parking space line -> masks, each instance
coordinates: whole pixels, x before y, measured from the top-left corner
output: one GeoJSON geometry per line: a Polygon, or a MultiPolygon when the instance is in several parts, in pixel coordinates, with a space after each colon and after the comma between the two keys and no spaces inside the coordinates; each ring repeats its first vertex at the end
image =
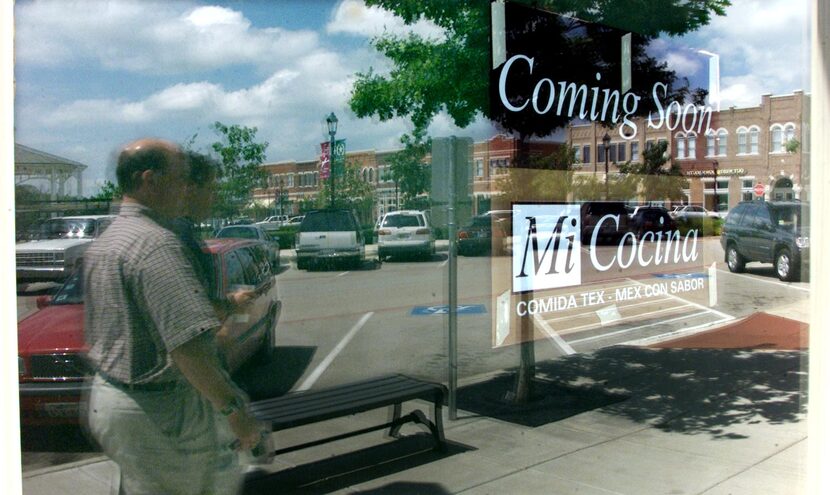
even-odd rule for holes
{"type": "MultiPolygon", "coordinates": [[[[664,298],[662,297],[642,302],[622,305],[617,303],[617,307],[622,310],[639,306],[655,304],[665,302],[669,300],[669,298],[664,298]]],[[[593,311],[589,312],[583,312],[579,314],[574,314],[562,316],[554,318],[545,319],[544,321],[549,322],[564,320],[570,320],[581,317],[586,316],[590,316],[595,315],[593,311]]]]}
{"type": "Polygon", "coordinates": [[[575,354],[576,352],[548,323],[537,314],[535,314],[534,319],[548,336],[550,341],[560,350],[567,355],[575,354]]]}
{"type": "Polygon", "coordinates": [[[734,320],[736,318],[732,318],[728,319],[722,319],[674,331],[645,338],[625,342],[619,345],[628,345],[645,346],[654,344],[668,340],[672,340],[676,338],[689,336],[698,333],[705,331],[714,326],[734,320]]]}
{"type": "Polygon", "coordinates": [[[570,341],[569,344],[577,344],[601,339],[650,327],[667,323],[671,323],[682,320],[707,314],[707,312],[702,312],[698,313],[695,313],[653,323],[639,326],[622,329],[617,331],[570,341]]]}
{"type": "Polygon", "coordinates": [[[753,281],[756,281],[764,283],[788,288],[808,292],[810,292],[810,289],[805,287],[795,286],[789,283],[781,282],[777,281],[767,280],[763,278],[753,277],[747,274],[738,273],[734,273],[730,271],[719,268],[717,271],[728,274],[749,279],[753,281]]]}
{"type": "MultiPolygon", "coordinates": [[[[688,300],[672,294],[668,294],[667,297],[674,299],[683,303],[691,305],[705,311],[708,311],[717,315],[721,318],[735,319],[733,318],[735,317],[711,308],[688,300]]],[[[642,286],[646,286],[647,284],[638,281],[630,278],[626,278],[629,280],[637,284],[642,286]]]]}
{"type": "MultiPolygon", "coordinates": [[[[622,317],[614,321],[613,324],[614,324],[635,318],[639,318],[675,310],[680,309],[686,306],[690,306],[690,304],[686,304],[688,305],[674,306],[644,313],[622,317]]],[[[563,333],[571,334],[604,326],[601,322],[569,328],[569,329],[563,331],[563,333]]]]}
{"type": "Polygon", "coordinates": [[[356,323],[344,337],[303,382],[297,389],[297,391],[309,390],[319,378],[326,370],[337,356],[353,338],[356,334],[366,323],[375,312],[368,312],[356,323]]]}
{"type": "Polygon", "coordinates": [[[338,278],[346,275],[351,272],[347,271],[345,272],[343,272],[337,275],[336,274],[336,278],[338,278]]]}

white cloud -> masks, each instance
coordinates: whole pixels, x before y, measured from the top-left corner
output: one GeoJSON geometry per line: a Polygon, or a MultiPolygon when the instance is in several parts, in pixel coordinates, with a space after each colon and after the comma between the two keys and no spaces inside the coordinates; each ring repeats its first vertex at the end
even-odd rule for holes
{"type": "Polygon", "coordinates": [[[685,38],[697,48],[703,48],[721,56],[722,96],[723,107],[734,106],[759,105],[761,93],[787,94],[797,89],[809,89],[809,4],[803,0],[737,0],[728,8],[726,17],[714,17],[709,25],[685,38]]]}
{"type": "Polygon", "coordinates": [[[198,6],[182,2],[148,2],[133,0],[89,0],[81,2],[46,1],[21,4],[16,11],[16,47],[18,59],[37,65],[62,66],[89,60],[98,62],[105,68],[155,74],[172,74],[244,64],[274,68],[302,56],[319,46],[318,34],[307,30],[292,31],[278,28],[258,29],[241,13],[224,7],[198,6]]]}
{"type": "Polygon", "coordinates": [[[694,58],[687,53],[676,51],[671,51],[665,55],[665,60],[670,68],[676,72],[680,76],[692,76],[699,73],[702,68],[701,60],[694,58]]]}
{"type": "Polygon", "coordinates": [[[440,38],[444,36],[444,30],[430,21],[422,19],[411,25],[406,25],[402,19],[394,15],[393,13],[375,6],[367,7],[363,1],[357,0],[343,0],[335,9],[331,20],[326,27],[326,31],[333,34],[343,33],[367,37],[374,37],[386,33],[401,35],[412,33],[428,38],[440,38]]]}

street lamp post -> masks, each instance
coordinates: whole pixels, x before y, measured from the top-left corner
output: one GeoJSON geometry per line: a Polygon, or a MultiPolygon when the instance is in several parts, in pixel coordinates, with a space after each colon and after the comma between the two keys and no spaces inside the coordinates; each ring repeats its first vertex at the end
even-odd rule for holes
{"type": "Polygon", "coordinates": [[[329,173],[330,175],[330,187],[331,191],[330,204],[330,208],[334,209],[335,199],[335,159],[334,155],[335,141],[335,136],[337,129],[338,120],[333,111],[326,119],[327,126],[330,139],[329,153],[330,167],[329,173]]]}
{"type": "Polygon", "coordinates": [[[284,198],[283,199],[284,191],[284,180],[280,178],[279,185],[279,215],[284,215],[284,208],[283,204],[284,198]]]}
{"type": "Polygon", "coordinates": [[[719,206],[718,183],[718,174],[719,164],[717,160],[714,160],[712,164],[713,168],[714,182],[714,195],[715,205],[714,210],[716,214],[719,212],[719,206]]]}
{"type": "Polygon", "coordinates": [[[609,146],[611,138],[607,132],[603,135],[602,141],[604,146],[605,162],[605,199],[608,200],[609,192],[608,178],[609,170],[609,146]]]}

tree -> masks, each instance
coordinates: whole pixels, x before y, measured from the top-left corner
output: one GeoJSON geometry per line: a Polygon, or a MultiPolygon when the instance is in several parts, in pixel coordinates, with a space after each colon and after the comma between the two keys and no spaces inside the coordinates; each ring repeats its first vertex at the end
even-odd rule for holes
{"type": "Polygon", "coordinates": [[[688,188],[688,182],[677,163],[673,163],[667,169],[665,165],[668,160],[667,149],[668,145],[667,141],[660,141],[655,145],[643,152],[643,163],[627,162],[619,166],[622,175],[621,183],[648,201],[662,201],[668,199],[674,201],[681,200],[685,197],[683,190],[688,188]]]}
{"type": "Polygon", "coordinates": [[[400,139],[405,148],[394,154],[389,161],[392,176],[401,197],[404,208],[414,208],[419,205],[418,196],[429,191],[431,186],[429,165],[424,162],[431,149],[431,138],[425,136],[421,133],[417,133],[412,136],[404,134],[400,139]]]}
{"type": "MultiPolygon", "coordinates": [[[[377,117],[382,121],[406,117],[414,124],[415,134],[424,132],[438,112],[446,112],[458,127],[466,127],[479,115],[497,121],[505,128],[519,133],[518,166],[527,166],[530,157],[526,150],[527,138],[532,135],[546,135],[567,124],[567,120],[554,118],[541,122],[529,113],[509,116],[491,104],[490,71],[490,0],[366,0],[367,5],[381,7],[392,12],[410,24],[426,18],[444,30],[444,36],[428,39],[413,34],[402,36],[386,33],[372,40],[373,46],[391,62],[389,74],[379,74],[372,70],[356,74],[349,107],[360,117],[377,117]]],[[[679,100],[700,100],[705,94],[691,90],[670,71],[647,55],[645,48],[649,40],[661,34],[680,35],[708,23],[712,15],[724,15],[729,0],[527,0],[523,2],[545,10],[570,16],[573,22],[549,27],[557,33],[557,39],[552,39],[548,33],[536,40],[534,21],[527,25],[525,42],[543,47],[558,46],[561,57],[551,57],[543,72],[547,74],[575,74],[569,80],[578,84],[590,80],[598,71],[619,75],[619,43],[584,43],[577,34],[582,28],[601,41],[619,35],[601,24],[632,32],[632,71],[636,72],[634,93],[643,92],[649,84],[659,80],[667,84],[668,94],[679,100]]],[[[518,383],[516,401],[528,400],[528,384],[518,383]]],[[[524,347],[519,371],[532,368],[532,363],[525,361],[524,347]]],[[[621,87],[609,77],[608,87],[621,87]]],[[[648,105],[642,105],[641,112],[648,112],[648,105]]]]}
{"type": "Polygon", "coordinates": [[[257,128],[237,125],[227,126],[217,121],[213,124],[212,128],[221,139],[211,145],[212,150],[218,154],[220,159],[220,166],[218,172],[218,180],[214,210],[215,214],[224,217],[231,217],[236,216],[250,204],[252,191],[257,188],[266,187],[268,174],[261,166],[265,159],[265,151],[269,142],[258,142],[256,138],[257,128]]]}
{"type": "Polygon", "coordinates": [[[20,204],[31,203],[41,201],[48,201],[50,198],[48,194],[45,194],[38,190],[35,186],[27,184],[19,184],[15,186],[15,203],[20,204]]]}
{"type": "MultiPolygon", "coordinates": [[[[409,24],[426,19],[443,28],[445,37],[426,39],[414,34],[400,36],[388,33],[375,38],[372,42],[375,48],[389,59],[394,68],[384,76],[371,69],[357,74],[350,102],[351,109],[360,117],[375,116],[382,120],[404,117],[411,120],[417,133],[425,130],[436,114],[444,110],[460,128],[467,127],[479,114],[498,121],[498,115],[493,115],[489,104],[490,40],[490,2],[483,0],[462,0],[450,2],[439,0],[367,0],[367,5],[378,6],[393,12],[409,24]]],[[[634,32],[633,63],[639,77],[634,80],[643,88],[652,79],[671,78],[675,76],[644,53],[644,47],[648,40],[661,33],[679,35],[707,24],[712,14],[723,15],[729,0],[539,0],[530,3],[539,8],[572,16],[574,24],[587,25],[583,21],[611,25],[634,32]]],[[[581,44],[579,38],[571,35],[581,26],[559,26],[571,32],[560,32],[561,56],[545,73],[572,73],[577,67],[582,67],[576,80],[591,80],[599,67],[609,68],[619,64],[619,43],[581,44]]],[[[551,125],[546,133],[538,123],[528,122],[526,128],[515,122],[504,122],[508,128],[526,135],[539,133],[527,131],[530,123],[544,135],[567,123],[549,118],[551,125]]],[[[595,37],[607,36],[609,31],[594,23],[595,37]]],[[[551,46],[552,41],[546,32],[539,46],[551,46]]]]}
{"type": "MultiPolygon", "coordinates": [[[[343,172],[335,178],[335,190],[334,207],[355,210],[362,223],[372,223],[372,209],[374,201],[374,188],[369,182],[365,181],[361,175],[361,164],[358,160],[346,161],[343,172]]],[[[317,208],[328,208],[331,204],[331,186],[332,182],[331,178],[323,181],[323,187],[317,198],[317,208]]]]}
{"type": "Polygon", "coordinates": [[[123,192],[119,186],[108,180],[103,184],[96,195],[90,197],[91,200],[100,201],[110,201],[121,198],[123,196],[123,192]]]}

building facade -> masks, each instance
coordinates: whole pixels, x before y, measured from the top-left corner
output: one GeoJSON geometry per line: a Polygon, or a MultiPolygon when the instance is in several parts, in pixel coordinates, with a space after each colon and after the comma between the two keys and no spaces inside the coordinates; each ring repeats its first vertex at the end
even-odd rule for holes
{"type": "MultiPolygon", "coordinates": [[[[254,201],[278,214],[300,214],[303,202],[313,202],[321,192],[325,183],[319,179],[320,158],[302,161],[283,161],[262,165],[269,172],[268,187],[254,191],[254,201]]],[[[472,181],[473,214],[482,213],[490,209],[492,195],[498,194],[498,180],[514,165],[520,150],[517,139],[500,134],[486,140],[474,143],[469,177],[472,181]]],[[[347,151],[346,162],[359,165],[361,179],[373,185],[375,194],[374,216],[401,209],[402,201],[399,189],[391,171],[390,160],[399,149],[379,151],[375,150],[347,151]]],[[[563,144],[547,141],[538,141],[527,143],[528,153],[532,156],[554,153],[563,144]]],[[[431,156],[427,155],[425,163],[429,162],[431,156]]]]}
{"type": "Polygon", "coordinates": [[[602,138],[607,132],[611,139],[608,150],[609,174],[619,170],[619,165],[629,160],[636,162],[642,161],[642,151],[661,141],[668,142],[668,163],[676,163],[689,179],[689,189],[685,191],[687,203],[700,204],[714,211],[719,204],[721,210],[730,208],[740,201],[763,197],[768,200],[808,199],[806,172],[808,166],[803,122],[808,120],[809,97],[800,90],[788,95],[763,95],[759,106],[743,108],[732,108],[712,112],[708,131],[699,132],[693,122],[682,123],[675,120],[674,130],[665,125],[658,129],[649,128],[646,119],[635,119],[638,132],[634,139],[627,140],[620,137],[618,129],[607,129],[596,123],[570,126],[568,130],[568,138],[582,173],[605,174],[605,152],[602,138]]]}

